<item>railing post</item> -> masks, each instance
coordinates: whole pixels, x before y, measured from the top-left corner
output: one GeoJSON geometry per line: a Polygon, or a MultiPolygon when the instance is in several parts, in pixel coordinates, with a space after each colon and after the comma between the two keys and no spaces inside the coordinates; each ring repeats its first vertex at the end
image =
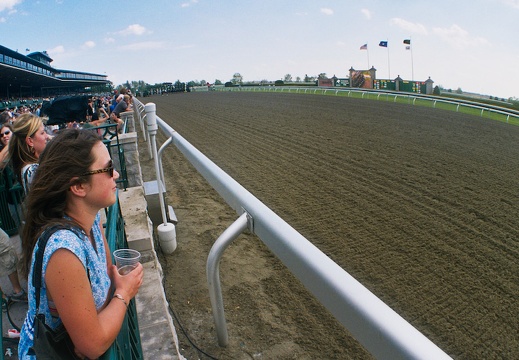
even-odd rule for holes
{"type": "Polygon", "coordinates": [[[247,227],[249,222],[249,216],[245,211],[240,217],[223,232],[213,245],[208,256],[206,268],[207,277],[209,292],[217,334],[218,342],[221,347],[227,346],[228,342],[228,335],[225,317],[223,301],[219,273],[219,264],[225,250],[247,227]]]}
{"type": "Polygon", "coordinates": [[[150,136],[150,141],[153,153],[157,181],[158,183],[158,192],[163,223],[158,225],[157,230],[160,244],[162,249],[166,254],[170,254],[175,250],[177,245],[176,241],[175,226],[173,223],[168,223],[166,213],[166,208],[164,200],[164,180],[162,177],[162,171],[160,170],[156,142],[156,136],[158,128],[156,116],[156,105],[153,103],[147,103],[145,107],[147,126],[148,132],[150,136]]]}

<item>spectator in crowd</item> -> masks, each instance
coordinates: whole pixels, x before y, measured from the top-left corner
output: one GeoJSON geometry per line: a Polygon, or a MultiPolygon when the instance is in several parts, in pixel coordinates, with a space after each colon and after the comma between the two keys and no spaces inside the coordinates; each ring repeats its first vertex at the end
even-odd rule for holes
{"type": "MultiPolygon", "coordinates": [[[[27,297],[26,293],[21,286],[18,276],[17,267],[18,259],[17,254],[11,242],[9,235],[2,229],[0,229],[0,276],[8,275],[10,281],[13,288],[14,293],[7,297],[2,290],[2,310],[6,310],[11,301],[26,301],[27,297]]],[[[8,147],[9,139],[12,133],[12,127],[10,123],[4,123],[0,129],[0,159],[1,179],[6,191],[8,190],[6,177],[13,177],[13,171],[7,166],[8,154],[8,147]]],[[[2,203],[2,206],[10,207],[8,200],[9,194],[2,203]]],[[[19,225],[19,221],[15,221],[15,225],[19,225]]],[[[12,182],[13,178],[8,180],[12,182]]]]}
{"type": "Polygon", "coordinates": [[[34,114],[37,116],[41,116],[41,109],[42,105],[40,102],[36,107],[35,111],[34,109],[34,114]]]}
{"type": "MultiPolygon", "coordinates": [[[[39,246],[37,242],[43,232],[56,224],[65,225],[67,229],[57,230],[51,234],[46,246],[42,269],[43,275],[39,311],[45,315],[46,324],[54,329],[63,323],[80,358],[96,359],[106,351],[118,335],[126,314],[128,302],[136,295],[143,280],[143,268],[140,264],[127,275],[120,275],[112,263],[107,242],[103,235],[100,217],[100,210],[113,204],[116,199],[116,179],[120,176],[113,167],[109,152],[97,133],[89,130],[67,129],[61,131],[47,146],[40,159],[40,164],[28,197],[28,210],[23,235],[24,275],[34,268],[33,252],[39,246]]],[[[28,352],[33,343],[33,324],[36,311],[35,291],[31,280],[28,285],[29,299],[29,308],[23,325],[18,349],[20,358],[27,359],[28,352]]]]}
{"type": "Polygon", "coordinates": [[[95,111],[94,106],[94,102],[93,98],[90,97],[87,102],[86,123],[87,122],[89,122],[93,120],[93,118],[95,111]]]}
{"type": "Polygon", "coordinates": [[[13,289],[13,293],[6,296],[0,287],[2,294],[2,310],[6,311],[11,302],[27,301],[27,294],[20,284],[17,268],[18,258],[16,251],[11,242],[9,235],[2,229],[0,229],[0,276],[4,276],[7,275],[13,289]]]}
{"type": "Polygon", "coordinates": [[[7,164],[9,159],[8,152],[8,146],[9,140],[12,134],[12,126],[8,121],[7,123],[3,123],[0,128],[0,170],[5,168],[7,164]]]}
{"type": "Polygon", "coordinates": [[[132,110],[129,104],[131,101],[131,96],[127,94],[124,94],[121,101],[120,99],[112,112],[110,118],[113,122],[118,124],[118,128],[119,130],[124,123],[124,122],[119,115],[123,112],[132,110]]]}
{"type": "Polygon", "coordinates": [[[50,137],[47,133],[40,117],[30,113],[27,113],[22,115],[15,121],[11,138],[9,142],[9,154],[13,168],[26,194],[27,194],[31,182],[38,165],[38,160],[40,155],[44,149],[50,137]]]}
{"type": "Polygon", "coordinates": [[[12,117],[8,109],[7,109],[0,113],[0,125],[2,125],[6,123],[10,123],[12,119],[12,117]]]}

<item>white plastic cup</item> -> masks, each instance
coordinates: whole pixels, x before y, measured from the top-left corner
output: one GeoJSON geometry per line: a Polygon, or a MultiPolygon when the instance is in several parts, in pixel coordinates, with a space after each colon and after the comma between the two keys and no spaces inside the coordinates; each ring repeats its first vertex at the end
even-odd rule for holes
{"type": "Polygon", "coordinates": [[[118,249],[113,252],[113,254],[118,271],[120,275],[125,275],[132,271],[137,265],[140,261],[141,255],[139,251],[131,249],[118,249]]]}

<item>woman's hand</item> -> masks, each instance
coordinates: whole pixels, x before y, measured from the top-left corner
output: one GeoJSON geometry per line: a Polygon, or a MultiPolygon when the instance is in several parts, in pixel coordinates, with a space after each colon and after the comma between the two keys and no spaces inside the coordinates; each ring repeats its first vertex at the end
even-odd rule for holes
{"type": "Polygon", "coordinates": [[[138,263],[136,267],[132,271],[125,275],[120,275],[115,265],[112,265],[110,269],[111,273],[110,276],[113,282],[115,292],[120,294],[128,301],[134,298],[143,282],[144,270],[142,264],[138,263]]]}

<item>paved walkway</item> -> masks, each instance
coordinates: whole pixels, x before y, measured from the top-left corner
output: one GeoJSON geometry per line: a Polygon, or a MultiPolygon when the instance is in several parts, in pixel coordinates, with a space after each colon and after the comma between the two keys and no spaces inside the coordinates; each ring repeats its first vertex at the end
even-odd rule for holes
{"type": "MultiPolygon", "coordinates": [[[[142,261],[145,271],[145,276],[143,284],[136,298],[137,313],[144,359],[155,360],[167,360],[185,359],[179,354],[177,338],[173,322],[168,310],[168,305],[162,285],[162,269],[157,259],[153,245],[152,226],[146,211],[147,206],[144,196],[142,187],[136,187],[119,192],[121,207],[126,226],[129,247],[141,251],[142,255],[142,261]]],[[[2,333],[5,338],[8,328],[21,327],[27,310],[27,303],[13,303],[9,310],[12,325],[6,313],[2,313],[2,333]]],[[[16,342],[3,341],[4,359],[18,359],[16,342]]],[[[7,276],[0,277],[0,285],[3,291],[8,294],[12,292],[12,288],[7,276]]],[[[22,245],[17,234],[10,238],[20,254],[22,245]]],[[[22,286],[27,290],[27,282],[22,280],[22,286]]]]}

